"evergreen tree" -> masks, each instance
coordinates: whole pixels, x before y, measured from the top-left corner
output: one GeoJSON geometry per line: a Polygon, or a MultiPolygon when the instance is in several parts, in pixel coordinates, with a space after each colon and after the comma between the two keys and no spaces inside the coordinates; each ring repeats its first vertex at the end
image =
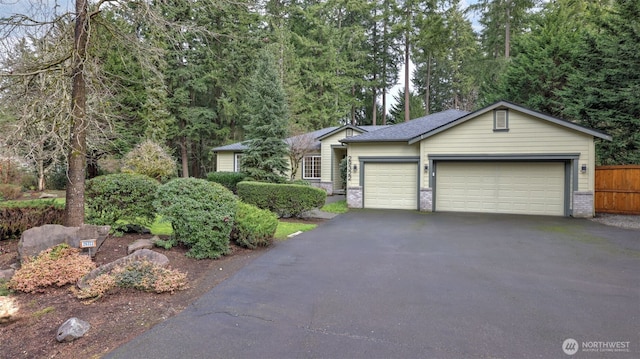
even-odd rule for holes
{"type": "Polygon", "coordinates": [[[578,121],[582,124],[605,132],[613,136],[613,141],[598,141],[596,148],[599,162],[603,164],[640,164],[640,87],[640,33],[637,20],[640,16],[640,2],[619,0],[614,5],[613,10],[598,19],[597,31],[585,31],[575,58],[575,71],[569,77],[567,86],[557,93],[564,98],[565,107],[562,112],[566,118],[578,121]]]}
{"type": "MultiPolygon", "coordinates": [[[[401,123],[406,122],[405,109],[405,99],[406,97],[403,90],[400,90],[398,94],[394,96],[395,103],[390,107],[389,114],[388,123],[393,124],[401,123]]],[[[410,93],[408,97],[410,102],[408,106],[414,119],[420,117],[425,113],[423,100],[418,94],[410,93]]]]}
{"type": "Polygon", "coordinates": [[[246,102],[246,109],[249,120],[245,128],[247,149],[242,156],[242,169],[250,177],[256,180],[271,182],[282,182],[288,168],[286,158],[288,154],[288,148],[284,140],[287,136],[288,116],[285,93],[278,77],[274,58],[268,51],[262,50],[256,63],[256,69],[250,80],[246,102]]]}

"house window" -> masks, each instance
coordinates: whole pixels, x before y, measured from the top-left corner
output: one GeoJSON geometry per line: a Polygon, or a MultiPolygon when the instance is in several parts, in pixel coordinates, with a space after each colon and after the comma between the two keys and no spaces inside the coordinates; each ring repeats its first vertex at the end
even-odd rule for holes
{"type": "Polygon", "coordinates": [[[241,164],[241,160],[242,154],[240,153],[235,153],[234,156],[234,172],[240,172],[241,164]]]}
{"type": "Polygon", "coordinates": [[[346,132],[346,137],[350,137],[353,136],[353,130],[351,129],[347,129],[346,132]]]}
{"type": "Polygon", "coordinates": [[[321,176],[321,156],[305,156],[303,159],[303,179],[319,179],[321,176]]]}
{"type": "Polygon", "coordinates": [[[508,131],[508,111],[506,110],[495,110],[494,113],[494,131],[508,131]]]}

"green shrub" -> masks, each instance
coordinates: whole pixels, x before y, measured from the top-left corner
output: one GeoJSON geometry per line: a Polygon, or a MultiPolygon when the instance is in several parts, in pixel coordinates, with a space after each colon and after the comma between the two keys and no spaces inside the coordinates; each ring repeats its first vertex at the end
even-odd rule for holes
{"type": "Polygon", "coordinates": [[[45,201],[12,202],[0,204],[0,240],[11,238],[18,237],[27,229],[40,226],[46,224],[63,224],[64,216],[64,204],[56,204],[54,200],[47,200],[45,201]]]}
{"type": "Polygon", "coordinates": [[[78,279],[90,272],[95,266],[90,257],[85,255],[80,254],[80,250],[76,248],[71,248],[65,244],[61,244],[42,252],[32,260],[26,261],[10,280],[8,284],[9,289],[16,290],[28,293],[43,292],[46,287],[55,285],[59,287],[79,281],[78,279]]]}
{"type": "Polygon", "coordinates": [[[286,184],[277,184],[245,181],[238,184],[238,196],[243,202],[251,204],[263,209],[269,210],[275,213],[280,217],[298,217],[304,212],[312,209],[321,207],[324,203],[326,199],[326,192],[321,189],[309,186],[286,184]]]}
{"type": "Polygon", "coordinates": [[[177,178],[159,187],[156,200],[154,203],[159,215],[172,224],[174,238],[190,247],[188,255],[197,259],[210,258],[215,259],[230,252],[229,241],[236,209],[236,199],[233,193],[220,184],[207,181],[203,179],[187,178],[177,178]]]}
{"type": "Polygon", "coordinates": [[[20,198],[22,195],[22,187],[20,186],[9,184],[0,184],[0,197],[4,199],[5,200],[14,200],[20,198]]]}
{"type": "Polygon", "coordinates": [[[253,249],[259,246],[265,247],[271,244],[278,225],[278,220],[276,215],[270,211],[261,209],[249,204],[238,202],[233,229],[231,233],[231,237],[239,245],[248,248],[253,249]]]}
{"type": "Polygon", "coordinates": [[[158,144],[150,140],[146,140],[138,145],[123,157],[123,164],[122,173],[133,173],[142,174],[162,182],[166,181],[176,176],[177,169],[175,160],[158,144]]]}
{"type": "Polygon", "coordinates": [[[100,225],[110,225],[115,233],[120,233],[127,224],[137,224],[143,226],[149,226],[154,222],[156,214],[153,202],[159,183],[155,180],[145,175],[121,173],[96,177],[86,182],[85,194],[87,214],[87,222],[100,225]],[[123,223],[118,221],[128,222],[123,223]]]}
{"type": "Polygon", "coordinates": [[[237,183],[241,182],[246,178],[246,174],[239,172],[212,172],[207,175],[207,180],[211,182],[219,183],[234,193],[237,193],[237,183]]]}

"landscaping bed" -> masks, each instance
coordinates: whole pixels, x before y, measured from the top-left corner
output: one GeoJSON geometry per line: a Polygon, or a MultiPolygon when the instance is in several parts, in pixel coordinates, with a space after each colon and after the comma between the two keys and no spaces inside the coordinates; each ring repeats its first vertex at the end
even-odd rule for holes
{"type": "MultiPolygon", "coordinates": [[[[251,250],[232,245],[232,253],[217,260],[198,260],[184,256],[188,249],[180,245],[170,249],[154,248],[154,251],[162,253],[170,259],[169,267],[188,274],[189,288],[172,294],[167,293],[157,294],[128,289],[123,289],[87,304],[75,297],[68,286],[61,288],[48,288],[45,293],[31,294],[17,292],[11,295],[20,307],[18,320],[8,324],[0,324],[0,358],[98,358],[147,330],[153,326],[180,312],[199,297],[233,274],[268,249],[262,248],[251,250]],[[90,323],[92,327],[85,336],[70,343],[58,343],[55,338],[58,327],[70,317],[77,317],[90,323]]],[[[95,261],[97,265],[106,264],[126,255],[128,245],[139,238],[146,238],[150,236],[127,234],[121,237],[109,237],[96,254],[95,261]]],[[[6,268],[17,260],[17,239],[0,241],[0,268],[6,268]]]]}

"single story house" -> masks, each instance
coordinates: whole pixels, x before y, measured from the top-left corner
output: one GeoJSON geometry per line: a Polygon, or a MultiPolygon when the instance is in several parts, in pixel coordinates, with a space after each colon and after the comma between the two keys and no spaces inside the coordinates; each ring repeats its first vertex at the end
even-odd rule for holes
{"type": "MultiPolygon", "coordinates": [[[[309,179],[315,166],[320,168],[317,185],[331,193],[346,186],[347,203],[350,208],[380,208],[437,211],[504,213],[583,217],[593,217],[594,210],[595,139],[612,140],[609,135],[571,122],[540,113],[506,101],[501,101],[474,112],[448,110],[391,126],[345,126],[317,131],[313,133],[317,142],[317,160],[321,163],[307,168],[310,160],[305,161],[302,178],[309,179]],[[340,183],[338,164],[345,155],[348,162],[347,184],[340,183]]],[[[235,163],[242,150],[239,143],[215,149],[218,155],[218,171],[238,170],[235,163]]]]}
{"type": "MultiPolygon", "coordinates": [[[[315,186],[324,189],[329,196],[338,193],[344,193],[345,186],[340,175],[339,165],[342,159],[346,157],[347,147],[340,140],[364,133],[381,129],[390,126],[358,126],[346,125],[338,127],[330,127],[304,134],[288,138],[284,141],[291,146],[305,146],[309,147],[301,161],[294,179],[303,179],[315,186]]],[[[241,172],[240,158],[248,146],[243,142],[239,142],[212,149],[216,155],[216,171],[233,172],[241,172]]]]}

